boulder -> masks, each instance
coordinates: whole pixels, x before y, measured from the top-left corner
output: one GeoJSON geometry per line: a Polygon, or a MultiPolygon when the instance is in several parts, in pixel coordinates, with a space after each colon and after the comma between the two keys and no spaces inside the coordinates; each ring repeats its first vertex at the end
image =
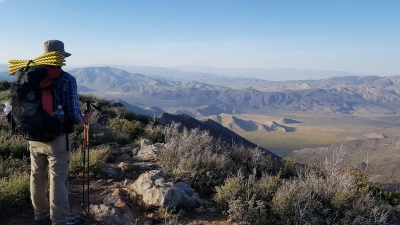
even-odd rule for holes
{"type": "Polygon", "coordinates": [[[199,206],[199,197],[197,193],[186,183],[181,181],[176,184],[161,171],[159,170],[152,170],[145,173],[141,174],[137,180],[130,185],[130,190],[137,194],[141,196],[144,203],[150,206],[154,206],[161,207],[165,209],[170,210],[176,208],[180,208],[189,211],[199,206]]]}
{"type": "Polygon", "coordinates": [[[121,189],[115,189],[113,193],[103,199],[103,204],[95,205],[91,204],[89,208],[89,212],[93,217],[99,224],[112,225],[116,224],[119,225],[131,224],[135,221],[130,209],[128,205],[121,199],[127,194],[125,190],[121,189]]]}
{"type": "Polygon", "coordinates": [[[105,174],[106,176],[111,177],[116,177],[118,176],[118,172],[113,168],[109,167],[105,167],[101,169],[101,172],[105,174]]]}
{"type": "Polygon", "coordinates": [[[123,214],[116,208],[112,206],[108,206],[104,204],[97,205],[93,205],[91,204],[89,208],[90,213],[96,221],[102,224],[109,225],[121,225],[130,224],[135,221],[131,213],[127,213],[123,214]]]}
{"type": "Polygon", "coordinates": [[[146,171],[150,170],[154,168],[154,165],[152,163],[148,162],[141,162],[139,163],[135,163],[134,166],[135,166],[137,171],[146,171]]]}
{"type": "Polygon", "coordinates": [[[108,206],[110,205],[114,205],[119,199],[120,201],[120,197],[116,195],[110,195],[112,196],[108,196],[103,199],[103,201],[104,205],[108,206]]]}
{"type": "Polygon", "coordinates": [[[134,156],[137,155],[138,151],[139,151],[140,147],[137,147],[133,149],[132,152],[132,153],[134,156]]]}
{"type": "Polygon", "coordinates": [[[135,158],[138,159],[146,161],[156,161],[157,159],[157,157],[160,151],[164,150],[165,148],[163,143],[156,143],[156,144],[145,146],[144,146],[139,149],[135,158]]]}
{"type": "Polygon", "coordinates": [[[139,144],[140,144],[141,147],[148,146],[148,145],[152,145],[153,143],[154,142],[148,139],[141,139],[139,144]]]}
{"type": "Polygon", "coordinates": [[[127,172],[132,171],[134,170],[134,166],[130,163],[126,162],[121,162],[118,166],[118,168],[120,168],[122,172],[127,172]]]}

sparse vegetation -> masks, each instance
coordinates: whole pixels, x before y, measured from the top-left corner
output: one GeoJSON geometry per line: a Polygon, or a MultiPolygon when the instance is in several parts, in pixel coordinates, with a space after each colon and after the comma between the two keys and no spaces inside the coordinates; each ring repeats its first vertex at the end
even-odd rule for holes
{"type": "Polygon", "coordinates": [[[24,208],[30,205],[29,179],[29,175],[23,173],[15,172],[11,174],[6,178],[0,178],[0,217],[5,215],[12,211],[24,208]]]}
{"type": "Polygon", "coordinates": [[[27,159],[28,158],[24,157],[21,159],[10,156],[11,157],[6,158],[4,157],[0,157],[0,179],[2,178],[6,178],[8,177],[15,172],[20,172],[17,170],[23,166],[27,165],[27,159]]]}
{"type": "MultiPolygon", "coordinates": [[[[155,123],[150,117],[137,115],[120,106],[115,111],[108,101],[90,96],[81,96],[81,100],[89,100],[102,106],[104,111],[94,113],[90,135],[91,145],[90,160],[90,174],[98,177],[110,154],[110,148],[105,145],[94,147],[109,142],[116,142],[122,145],[121,151],[128,154],[142,137],[156,142],[163,142],[165,148],[158,157],[157,163],[170,177],[188,182],[198,192],[213,199],[216,207],[232,221],[248,224],[395,224],[400,221],[399,210],[400,194],[389,191],[377,183],[369,173],[352,168],[341,168],[341,159],[346,156],[339,149],[335,154],[331,163],[327,161],[319,168],[300,165],[287,158],[277,162],[257,148],[249,148],[233,143],[228,145],[213,137],[206,131],[202,131],[198,128],[189,130],[177,123],[165,126],[155,123]],[[97,122],[101,115],[107,115],[108,123],[104,124],[97,122]]],[[[0,217],[13,211],[30,205],[29,194],[29,175],[19,168],[28,164],[27,155],[27,142],[21,138],[13,136],[5,129],[1,129],[0,154],[0,217]]],[[[74,147],[71,152],[70,172],[80,176],[82,172],[82,154],[80,147],[82,142],[83,126],[77,126],[76,131],[72,136],[74,147]]],[[[178,215],[167,211],[159,210],[160,219],[165,219],[165,223],[178,220],[178,215]]]]}
{"type": "Polygon", "coordinates": [[[126,134],[132,139],[130,140],[134,140],[143,135],[145,131],[143,125],[138,121],[130,121],[126,119],[125,119],[114,118],[110,120],[110,124],[109,125],[113,131],[126,134]]]}
{"type": "Polygon", "coordinates": [[[22,158],[29,155],[28,146],[28,142],[23,138],[22,137],[13,135],[12,133],[7,130],[2,129],[4,130],[0,130],[0,138],[1,136],[0,143],[0,157],[6,157],[6,158],[11,156],[15,158],[22,158]]]}
{"type": "Polygon", "coordinates": [[[296,167],[297,175],[289,178],[283,178],[281,174],[277,176],[264,175],[260,180],[253,175],[246,177],[239,173],[237,176],[228,178],[223,186],[217,188],[217,193],[214,199],[232,221],[244,221],[250,224],[387,224],[395,224],[399,222],[398,210],[390,205],[391,201],[386,200],[370,189],[371,186],[380,186],[372,181],[371,177],[362,172],[352,169],[344,169],[340,167],[340,155],[332,162],[326,162],[321,170],[316,168],[300,166],[296,167]]]}
{"type": "Polygon", "coordinates": [[[1,217],[14,210],[21,209],[25,207],[30,204],[29,187],[29,174],[19,169],[23,166],[27,164],[27,160],[25,158],[21,159],[11,157],[5,158],[0,157],[0,217],[1,217]]]}
{"type": "Polygon", "coordinates": [[[179,129],[180,124],[174,123],[166,127],[163,132],[165,136],[166,144],[166,150],[161,152],[158,162],[162,167],[170,176],[184,180],[188,182],[198,191],[202,193],[211,193],[215,191],[215,187],[222,184],[228,175],[233,174],[240,170],[247,174],[253,171],[277,172],[271,170],[275,168],[271,157],[262,153],[259,149],[249,149],[239,145],[228,146],[215,139],[206,131],[201,131],[197,129],[188,130],[184,127],[181,133],[179,129]]]}
{"type": "MultiPolygon", "coordinates": [[[[109,148],[110,147],[102,147],[100,148],[96,148],[90,149],[89,160],[89,174],[90,174],[94,176],[100,175],[99,174],[101,170],[104,166],[105,165],[110,153],[109,148]]],[[[73,173],[78,174],[82,174],[83,168],[83,155],[82,151],[76,151],[72,153],[71,152],[70,168],[70,172],[73,173]]]]}
{"type": "Polygon", "coordinates": [[[4,105],[4,102],[9,100],[10,98],[11,100],[11,95],[10,91],[0,91],[0,99],[1,99],[4,101],[0,103],[3,103],[2,106],[4,105]]]}
{"type": "Polygon", "coordinates": [[[11,87],[11,83],[7,81],[3,80],[0,80],[0,91],[4,92],[2,91],[8,92],[9,88],[11,87]]]}

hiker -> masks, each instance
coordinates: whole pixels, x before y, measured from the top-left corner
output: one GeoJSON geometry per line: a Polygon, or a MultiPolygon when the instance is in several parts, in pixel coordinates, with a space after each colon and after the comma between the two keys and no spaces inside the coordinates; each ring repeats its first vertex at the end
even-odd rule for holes
{"type": "MultiPolygon", "coordinates": [[[[48,224],[57,225],[74,225],[83,223],[83,219],[79,217],[70,218],[70,210],[68,196],[69,192],[68,179],[70,156],[70,143],[68,133],[73,132],[73,126],[84,123],[88,123],[91,117],[90,111],[82,114],[79,103],[76,80],[73,76],[66,72],[62,71],[61,66],[52,66],[44,65],[48,70],[54,73],[60,73],[59,77],[53,81],[54,86],[53,97],[55,106],[61,105],[64,112],[64,126],[70,128],[65,130],[61,135],[50,141],[29,141],[29,145],[31,164],[30,193],[35,215],[35,225],[42,225],[48,224]],[[50,179],[49,194],[49,200],[46,195],[48,178],[50,179]]],[[[44,43],[44,53],[57,52],[66,58],[72,55],[64,51],[64,42],[57,40],[49,40],[44,43]]]]}

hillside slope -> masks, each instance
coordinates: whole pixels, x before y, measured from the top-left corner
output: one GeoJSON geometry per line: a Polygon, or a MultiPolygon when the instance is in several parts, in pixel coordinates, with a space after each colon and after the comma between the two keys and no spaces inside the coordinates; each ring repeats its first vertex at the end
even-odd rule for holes
{"type": "Polygon", "coordinates": [[[308,148],[293,151],[288,157],[292,158],[301,163],[309,163],[313,164],[315,160],[316,166],[320,166],[325,160],[332,161],[333,157],[335,157],[335,152],[342,151],[344,155],[342,164],[362,169],[367,169],[378,175],[377,179],[381,182],[400,181],[400,136],[387,138],[374,138],[363,140],[354,140],[340,144],[336,144],[328,147],[308,148]]]}
{"type": "MultiPolygon", "coordinates": [[[[180,124],[188,129],[193,129],[198,128],[201,130],[207,130],[214,138],[219,139],[223,142],[230,144],[234,143],[241,144],[245,146],[254,148],[259,147],[251,142],[245,139],[234,132],[212,120],[209,119],[202,122],[191,117],[183,114],[179,115],[173,115],[166,113],[161,114],[156,120],[164,124],[170,124],[173,122],[181,123],[180,124]]],[[[270,154],[274,159],[279,159],[281,158],[266,149],[261,148],[266,154],[270,154]]]]}

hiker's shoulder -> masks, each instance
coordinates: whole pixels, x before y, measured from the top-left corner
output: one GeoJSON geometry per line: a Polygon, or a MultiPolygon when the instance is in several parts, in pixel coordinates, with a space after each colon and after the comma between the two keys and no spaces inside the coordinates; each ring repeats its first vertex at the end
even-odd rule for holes
{"type": "Polygon", "coordinates": [[[60,79],[69,80],[76,80],[74,76],[69,73],[65,71],[62,71],[62,73],[60,77],[60,79]]]}

